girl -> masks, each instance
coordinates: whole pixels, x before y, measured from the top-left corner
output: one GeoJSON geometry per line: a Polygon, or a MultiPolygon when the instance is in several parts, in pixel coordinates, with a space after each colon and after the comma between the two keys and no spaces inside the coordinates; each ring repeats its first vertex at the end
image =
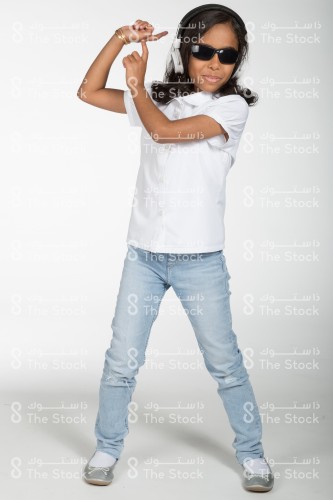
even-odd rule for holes
{"type": "Polygon", "coordinates": [[[147,41],[157,41],[166,35],[166,30],[154,36],[154,27],[146,21],[137,20],[135,24],[118,29],[91,65],[77,94],[84,102],[118,113],[127,113],[130,125],[142,127],[141,158],[127,239],[128,250],[125,259],[112,327],[113,334],[110,346],[106,353],[99,395],[99,408],[95,424],[96,450],[83,471],[86,482],[99,485],[110,484],[113,478],[113,469],[120,457],[128,431],[128,408],[136,383],[136,374],[145,361],[145,353],[151,329],[158,313],[158,307],[166,291],[172,286],[186,311],[201,307],[201,313],[188,315],[206,366],[218,385],[217,392],[222,400],[235,436],[233,444],[237,460],[242,467],[244,489],[255,491],[269,491],[273,486],[273,474],[265,458],[261,441],[262,429],[259,411],[232,325],[230,306],[229,274],[224,253],[225,178],[235,161],[238,145],[248,117],[249,106],[256,102],[257,96],[239,85],[236,73],[247,55],[248,47],[244,22],[233,10],[217,4],[207,4],[190,11],[182,20],[171,50],[164,81],[145,83],[148,54],[147,41]],[[110,68],[123,46],[131,42],[141,42],[142,54],[134,51],[122,59],[126,74],[127,91],[105,88],[110,68]],[[148,297],[153,298],[153,304],[147,304],[148,297]]]}

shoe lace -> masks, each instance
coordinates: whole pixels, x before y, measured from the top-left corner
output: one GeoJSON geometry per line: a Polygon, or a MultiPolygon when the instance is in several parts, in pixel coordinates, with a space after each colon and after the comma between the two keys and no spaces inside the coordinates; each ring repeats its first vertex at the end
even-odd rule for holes
{"type": "Polygon", "coordinates": [[[89,469],[92,469],[87,473],[90,474],[95,471],[98,470],[99,470],[103,471],[105,475],[109,472],[110,468],[109,466],[109,468],[103,467],[95,467],[89,466],[89,469]]]}

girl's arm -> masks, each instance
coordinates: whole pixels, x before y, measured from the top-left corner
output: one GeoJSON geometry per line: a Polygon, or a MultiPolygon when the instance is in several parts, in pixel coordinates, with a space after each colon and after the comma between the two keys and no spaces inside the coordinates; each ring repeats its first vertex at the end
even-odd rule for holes
{"type": "Polygon", "coordinates": [[[166,116],[154,103],[144,86],[144,80],[148,58],[148,49],[145,41],[141,39],[142,49],[142,57],[135,51],[123,59],[123,64],[126,70],[126,82],[130,90],[136,108],[139,116],[146,130],[151,136],[154,141],[158,143],[173,143],[190,141],[204,139],[208,139],[223,134],[226,141],[229,139],[229,134],[216,119],[205,114],[177,120],[170,120],[166,116]]]}
{"type": "Polygon", "coordinates": [[[111,66],[125,44],[115,33],[101,51],[91,65],[80,87],[77,92],[77,96],[83,101],[94,106],[119,113],[126,113],[123,98],[124,91],[119,89],[105,88],[111,66]]]}
{"type": "Polygon", "coordinates": [[[199,115],[187,118],[173,120],[169,120],[158,108],[154,103],[146,90],[144,86],[137,84],[134,93],[132,94],[135,105],[141,120],[147,131],[155,142],[160,143],[177,143],[195,140],[206,139],[222,134],[225,135],[226,141],[229,139],[228,134],[216,120],[206,115],[199,115]]]}
{"type": "MultiPolygon", "coordinates": [[[[88,71],[76,95],[83,101],[98,107],[119,113],[126,113],[126,109],[124,103],[124,91],[120,89],[105,88],[111,66],[125,44],[115,33],[104,47],[93,62],[88,71]]],[[[120,29],[128,42],[139,42],[143,39],[150,41],[157,41],[168,33],[166,30],[156,35],[153,34],[154,28],[151,24],[145,21],[139,19],[132,25],[124,26],[120,29]]]]}

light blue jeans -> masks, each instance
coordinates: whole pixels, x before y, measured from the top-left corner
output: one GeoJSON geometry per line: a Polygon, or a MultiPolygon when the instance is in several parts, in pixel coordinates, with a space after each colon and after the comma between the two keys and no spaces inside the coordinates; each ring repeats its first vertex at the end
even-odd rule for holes
{"type": "Polygon", "coordinates": [[[136,376],[140,367],[145,364],[145,353],[153,323],[157,317],[160,303],[167,290],[172,286],[190,320],[207,369],[218,385],[217,391],[222,401],[235,436],[232,445],[236,451],[236,459],[241,465],[246,458],[264,458],[264,451],[261,443],[262,426],[258,408],[248,374],[243,363],[243,356],[237,345],[237,338],[232,328],[230,305],[229,275],[223,250],[213,252],[188,254],[154,253],[128,244],[112,326],[113,334],[110,345],[105,354],[105,360],[99,394],[99,407],[95,425],[96,449],[109,454],[118,460],[124,446],[124,439],[128,432],[128,408],[136,383],[136,376]],[[202,314],[187,314],[197,306],[202,314]],[[153,304],[146,299],[153,296],[153,304]]]}

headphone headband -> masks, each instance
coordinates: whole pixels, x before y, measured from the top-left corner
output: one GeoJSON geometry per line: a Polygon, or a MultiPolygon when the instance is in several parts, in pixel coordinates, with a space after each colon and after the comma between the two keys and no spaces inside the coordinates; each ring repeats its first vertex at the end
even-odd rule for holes
{"type": "Polygon", "coordinates": [[[178,39],[180,34],[181,29],[186,27],[189,23],[189,22],[196,14],[215,9],[215,10],[219,10],[224,13],[228,14],[236,19],[236,20],[242,27],[246,31],[245,23],[239,15],[234,11],[230,8],[219,4],[206,4],[195,8],[188,12],[182,19],[179,24],[176,36],[178,39]]]}

